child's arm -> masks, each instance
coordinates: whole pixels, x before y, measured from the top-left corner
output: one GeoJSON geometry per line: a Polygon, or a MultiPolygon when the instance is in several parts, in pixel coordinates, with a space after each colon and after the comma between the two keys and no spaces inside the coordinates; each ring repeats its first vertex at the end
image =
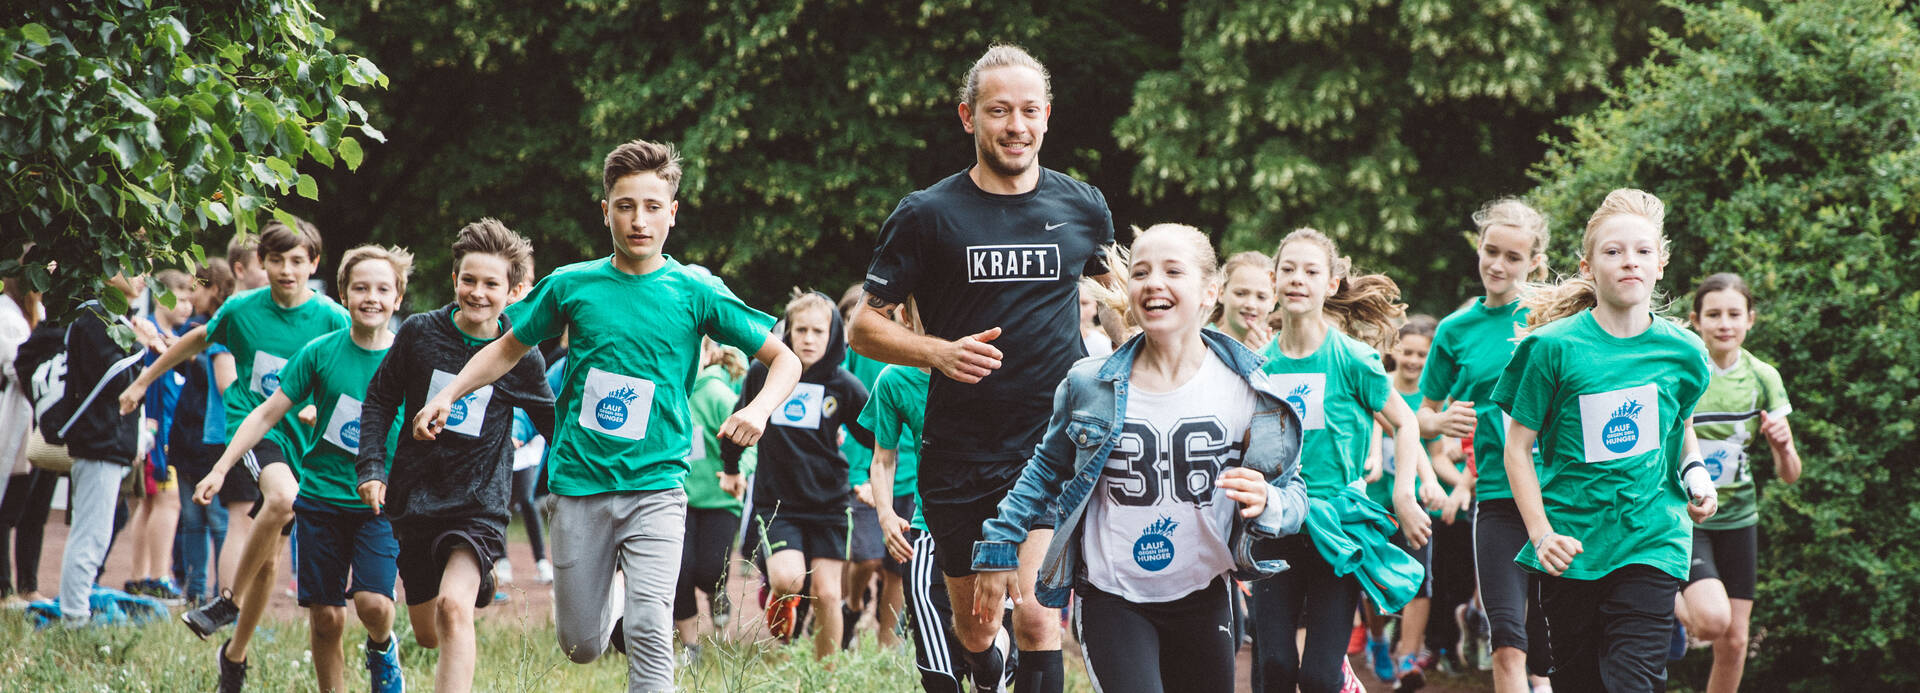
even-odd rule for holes
{"type": "Polygon", "coordinates": [[[892,504],[893,492],[893,479],[897,465],[898,449],[888,447],[876,447],[871,461],[869,483],[873,501],[889,554],[897,561],[904,563],[911,559],[913,552],[905,534],[911,522],[895,514],[892,504]]]}
{"type": "Polygon", "coordinates": [[[237,369],[234,358],[230,352],[221,352],[213,356],[210,360],[213,367],[214,382],[219,392],[223,396],[232,383],[237,380],[237,369]]]}
{"type": "Polygon", "coordinates": [[[1693,424],[1689,418],[1684,424],[1682,451],[1682,465],[1679,478],[1683,492],[1689,496],[1688,512],[1696,523],[1706,520],[1717,512],[1717,489],[1703,462],[1693,424]]]}
{"type": "Polygon", "coordinates": [[[1777,478],[1786,483],[1793,483],[1801,476],[1802,462],[1798,454],[1791,429],[1785,416],[1776,416],[1764,411],[1760,415],[1761,421],[1759,431],[1767,440],[1774,459],[1777,478]]]}
{"type": "Polygon", "coordinates": [[[454,401],[498,380],[509,372],[532,347],[520,341],[514,330],[510,329],[507,333],[486,346],[473,356],[455,377],[438,395],[427,401],[415,415],[412,422],[412,436],[420,440],[434,440],[441,429],[454,401]]]}
{"type": "MultiPolygon", "coordinates": [[[[1061,381],[1056,390],[1052,415],[1045,433],[1014,486],[998,505],[995,516],[982,526],[983,538],[975,543],[971,564],[978,574],[975,583],[975,616],[986,622],[991,618],[999,618],[999,606],[1004,598],[1011,597],[1015,604],[1022,604],[1032,585],[1022,585],[1018,577],[1018,553],[1034,522],[1047,508],[1073,470],[1076,441],[1068,430],[1072,411],[1071,378],[1061,381]]],[[[1080,431],[1087,438],[1110,435],[1110,431],[1080,431]]]]}
{"type": "Polygon", "coordinates": [[[1549,519],[1546,515],[1531,452],[1538,432],[1514,420],[1509,424],[1504,452],[1504,468],[1507,473],[1515,502],[1535,549],[1536,556],[1542,567],[1551,575],[1558,576],[1568,568],[1573,558],[1585,550],[1578,539],[1554,533],[1549,519]]]}
{"type": "Polygon", "coordinates": [[[1416,549],[1426,544],[1431,534],[1431,519],[1417,500],[1417,486],[1423,471],[1427,477],[1431,477],[1431,468],[1419,440],[1419,423],[1412,410],[1399,397],[1390,395],[1384,399],[1385,406],[1375,414],[1376,422],[1393,432],[1396,464],[1393,499],[1401,530],[1407,539],[1410,547],[1416,549]]]}
{"type": "Polygon", "coordinates": [[[193,500],[202,505],[208,505],[223,486],[226,474],[244,455],[258,445],[267,433],[285,417],[295,404],[283,392],[277,391],[247,415],[213,467],[201,481],[196,485],[193,500]]]}
{"type": "Polygon", "coordinates": [[[773,409],[788,397],[799,380],[802,371],[799,360],[783,342],[769,334],[755,354],[755,359],[767,366],[767,373],[760,390],[749,403],[736,410],[722,425],[718,433],[719,437],[733,441],[742,446],[754,445],[761,436],[773,409]]]}
{"type": "Polygon", "coordinates": [[[363,501],[377,514],[381,512],[389,473],[387,461],[391,453],[387,448],[387,432],[391,429],[405,397],[405,379],[413,334],[403,322],[400,332],[370,379],[362,407],[360,422],[362,434],[355,460],[358,493],[363,501]]]}
{"type": "Polygon", "coordinates": [[[186,333],[140,373],[133,383],[120,394],[118,399],[121,415],[131,413],[138,407],[150,385],[160,376],[170,371],[176,366],[204,350],[208,344],[205,325],[200,325],[186,333]]]}

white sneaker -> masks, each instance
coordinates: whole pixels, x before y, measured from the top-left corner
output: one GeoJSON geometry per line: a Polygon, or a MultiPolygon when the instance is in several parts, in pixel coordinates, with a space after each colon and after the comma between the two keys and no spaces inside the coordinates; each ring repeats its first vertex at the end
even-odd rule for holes
{"type": "Polygon", "coordinates": [[[540,584],[552,584],[554,580],[553,569],[552,563],[547,559],[541,559],[536,562],[536,582],[540,584]]]}
{"type": "Polygon", "coordinates": [[[503,558],[495,563],[494,571],[496,583],[502,585],[511,584],[513,581],[513,572],[511,560],[507,558],[503,558]]]}

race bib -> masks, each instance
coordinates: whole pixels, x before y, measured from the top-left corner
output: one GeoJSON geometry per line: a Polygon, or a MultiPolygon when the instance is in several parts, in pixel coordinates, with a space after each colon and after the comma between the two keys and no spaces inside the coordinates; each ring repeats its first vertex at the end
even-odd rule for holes
{"type": "Polygon", "coordinates": [[[704,460],[707,456],[705,440],[707,434],[702,430],[695,430],[690,437],[691,441],[691,451],[688,460],[704,460]]]}
{"type": "Polygon", "coordinates": [[[782,426],[817,430],[820,426],[826,402],[824,385],[816,383],[801,383],[795,386],[788,400],[779,407],[771,418],[770,423],[782,426]]]}
{"type": "MultiPolygon", "coordinates": [[[[487,409],[494,391],[493,385],[487,385],[453,402],[445,421],[445,430],[471,437],[480,437],[487,409]]],[[[432,400],[454,380],[455,374],[435,369],[432,374],[427,395],[428,400],[432,400]]]]}
{"type": "Polygon", "coordinates": [[[1727,440],[1708,440],[1702,439],[1697,442],[1707,470],[1712,477],[1717,488],[1735,484],[1746,478],[1746,453],[1740,444],[1727,440]]]}
{"type": "Polygon", "coordinates": [[[269,397],[279,390],[280,382],[279,374],[288,360],[263,351],[256,351],[249,384],[251,390],[263,397],[269,397]]]}
{"type": "Polygon", "coordinates": [[[590,367],[583,384],[578,424],[589,430],[628,440],[642,440],[647,434],[655,385],[647,380],[613,373],[590,367]]]}
{"type": "Polygon", "coordinates": [[[1287,374],[1273,374],[1268,377],[1274,387],[1294,409],[1299,416],[1305,430],[1320,430],[1325,428],[1324,396],[1326,388],[1326,373],[1291,373],[1287,374]]]}
{"type": "Polygon", "coordinates": [[[1656,385],[1647,385],[1602,393],[1579,395],[1579,402],[1585,461],[1591,463],[1607,461],[1635,456],[1657,449],[1660,444],[1658,401],[1656,385]]]}
{"type": "Polygon", "coordinates": [[[362,402],[342,393],[335,404],[322,435],[323,440],[351,453],[357,454],[360,442],[360,418],[362,410],[362,402]]]}

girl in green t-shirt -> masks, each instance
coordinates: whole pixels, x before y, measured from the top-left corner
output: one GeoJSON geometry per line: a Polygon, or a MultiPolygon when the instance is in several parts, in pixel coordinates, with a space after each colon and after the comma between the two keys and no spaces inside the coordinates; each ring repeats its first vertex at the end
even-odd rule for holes
{"type": "Polygon", "coordinates": [[[1678,617],[1695,638],[1713,643],[1713,665],[1707,691],[1737,691],[1744,671],[1757,571],[1757,491],[1748,465],[1748,446],[1756,434],[1768,442],[1778,479],[1791,484],[1800,476],[1801,463],[1787,418],[1792,408],[1777,370],[1741,348],[1754,321],[1751,291],[1739,275],[1723,273],[1710,276],[1694,291],[1690,321],[1705,343],[1712,363],[1712,380],[1692,415],[1701,449],[1718,491],[1719,513],[1693,529],[1693,558],[1682,600],[1675,606],[1678,617]]]}
{"type": "Polygon", "coordinates": [[[1486,204],[1471,216],[1477,230],[1477,271],[1485,292],[1438,323],[1421,380],[1422,405],[1418,413],[1424,436],[1442,435],[1470,440],[1477,464],[1470,467],[1448,501],[1457,517],[1462,503],[1469,503],[1465,516],[1473,551],[1474,578],[1489,626],[1490,642],[1482,643],[1469,626],[1471,606],[1455,611],[1455,622],[1468,636],[1455,654],[1469,667],[1477,657],[1466,651],[1475,649],[1492,660],[1495,688],[1500,693],[1525,693],[1533,685],[1545,685],[1544,676],[1529,680],[1525,670],[1529,625],[1537,625],[1538,618],[1528,619],[1530,576],[1509,560],[1527,541],[1525,526],[1513,501],[1502,463],[1505,424],[1502,412],[1492,401],[1492,392],[1514,349],[1517,333],[1528,315],[1520,300],[1523,281],[1545,278],[1548,229],[1546,217],[1522,200],[1504,197],[1486,204]]]}
{"type": "Polygon", "coordinates": [[[1674,599],[1687,572],[1692,523],[1711,517],[1717,507],[1712,481],[1701,460],[1690,419],[1709,379],[1705,353],[1698,337],[1653,314],[1654,290],[1669,257],[1662,229],[1664,207],[1657,197],[1639,190],[1614,190],[1587,221],[1578,277],[1526,295],[1531,331],[1517,346],[1492,396],[1509,416],[1504,463],[1516,504],[1531,539],[1514,561],[1547,574],[1539,579],[1539,601],[1546,620],[1554,687],[1567,690],[1663,691],[1674,599]],[[1530,457],[1537,437],[1542,460],[1537,467],[1530,457]]]}
{"type": "MultiPolygon", "coordinates": [[[[1351,260],[1339,255],[1333,241],[1314,229],[1299,229],[1282,239],[1275,254],[1276,291],[1281,301],[1269,321],[1278,329],[1263,355],[1269,359],[1262,369],[1300,415],[1304,431],[1300,473],[1315,504],[1343,501],[1348,488],[1362,481],[1374,421],[1393,433],[1396,459],[1417,462],[1399,466],[1392,498],[1400,529],[1411,547],[1424,546],[1430,534],[1430,519],[1416,496],[1416,479],[1432,479],[1412,409],[1393,395],[1377,349],[1395,339],[1394,319],[1404,312],[1395,283],[1382,275],[1350,276],[1351,260]]],[[[1326,527],[1309,522],[1311,531],[1279,540],[1291,570],[1253,584],[1250,605],[1254,617],[1255,679],[1258,690],[1338,691],[1343,683],[1343,658],[1362,587],[1351,566],[1341,574],[1321,555],[1316,543],[1352,541],[1394,552],[1384,536],[1329,536],[1324,531],[1340,533],[1342,526],[1326,527]],[[1306,629],[1305,650],[1297,648],[1295,633],[1306,629]]],[[[1374,506],[1363,494],[1358,503],[1374,506]]]]}
{"type": "MultiPolygon", "coordinates": [[[[687,401],[692,423],[688,461],[690,471],[685,486],[688,500],[681,561],[673,604],[673,616],[676,633],[689,661],[697,659],[699,653],[698,594],[700,590],[708,593],[711,619],[718,630],[730,620],[730,607],[725,595],[730,553],[741,522],[744,488],[723,489],[721,482],[723,466],[719,453],[718,431],[737,404],[738,390],[747,370],[746,356],[737,349],[703,337],[700,368],[687,401]]],[[[742,454],[741,469],[744,475],[753,473],[757,451],[750,449],[742,454]]]]}

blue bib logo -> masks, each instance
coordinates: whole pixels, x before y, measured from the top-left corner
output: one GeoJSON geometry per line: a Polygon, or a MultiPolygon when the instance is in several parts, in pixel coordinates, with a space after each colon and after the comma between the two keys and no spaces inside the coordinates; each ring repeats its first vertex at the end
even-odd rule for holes
{"type": "Polygon", "coordinates": [[[595,418],[602,427],[610,430],[621,428],[627,421],[629,414],[629,406],[639,395],[630,387],[622,387],[600,400],[595,407],[595,418]]]}
{"type": "Polygon", "coordinates": [[[339,430],[339,437],[346,447],[356,449],[359,447],[361,426],[358,421],[349,421],[342,424],[339,430]]]}
{"type": "Polygon", "coordinates": [[[261,387],[267,396],[273,395],[279,388],[281,379],[277,372],[264,374],[261,379],[261,387]]]}
{"type": "Polygon", "coordinates": [[[798,399],[788,401],[783,408],[783,415],[790,421],[796,422],[802,420],[805,416],[806,409],[804,404],[798,399]]]}
{"type": "Polygon", "coordinates": [[[1286,402],[1295,409],[1299,417],[1303,420],[1308,419],[1306,397],[1312,393],[1311,386],[1305,384],[1301,384],[1291,391],[1286,398],[1286,402]]]}
{"type": "Polygon", "coordinates": [[[476,394],[471,393],[455,402],[451,407],[447,419],[447,426],[459,426],[468,418],[470,406],[476,399],[476,394]]]}
{"type": "Polygon", "coordinates": [[[1640,435],[1638,423],[1633,419],[1644,409],[1636,400],[1629,400],[1614,412],[1603,428],[1602,443],[1606,449],[1614,453],[1623,453],[1635,447],[1638,442],[1640,435]]]}
{"type": "Polygon", "coordinates": [[[1165,516],[1148,526],[1133,546],[1134,559],[1138,565],[1149,571],[1159,571],[1170,565],[1175,555],[1175,549],[1171,536],[1178,524],[1169,517],[1165,516]]]}
{"type": "Polygon", "coordinates": [[[1706,468],[1710,476],[1715,479],[1719,479],[1725,467],[1725,458],[1727,454],[1724,450],[1716,450],[1712,455],[1706,458],[1705,463],[1706,468]]]}

